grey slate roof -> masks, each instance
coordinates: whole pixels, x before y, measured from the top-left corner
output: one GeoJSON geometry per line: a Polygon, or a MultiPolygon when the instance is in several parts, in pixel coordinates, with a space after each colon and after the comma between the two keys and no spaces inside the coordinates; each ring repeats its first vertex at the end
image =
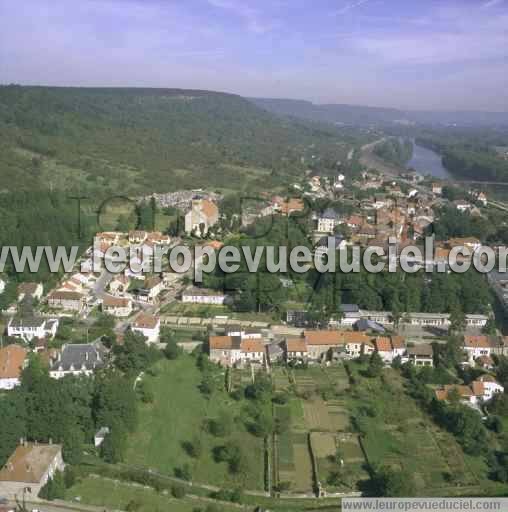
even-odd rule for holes
{"type": "Polygon", "coordinates": [[[51,365],[50,371],[94,370],[102,369],[105,365],[105,348],[99,343],[94,343],[90,344],[69,344],[63,346],[58,359],[54,360],[51,365]]]}
{"type": "Polygon", "coordinates": [[[332,219],[334,220],[338,218],[338,214],[331,208],[326,208],[328,209],[324,210],[320,217],[324,219],[332,219]]]}
{"type": "Polygon", "coordinates": [[[10,323],[11,327],[20,328],[26,327],[27,328],[34,328],[42,326],[48,320],[41,317],[27,317],[23,318],[19,317],[14,317],[10,323]]]}

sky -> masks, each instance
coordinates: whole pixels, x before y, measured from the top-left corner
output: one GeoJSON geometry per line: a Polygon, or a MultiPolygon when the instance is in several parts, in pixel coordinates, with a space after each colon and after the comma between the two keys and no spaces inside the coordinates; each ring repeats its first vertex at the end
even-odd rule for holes
{"type": "Polygon", "coordinates": [[[169,87],[216,90],[258,97],[278,97],[309,100],[318,103],[342,103],[411,109],[508,111],[508,0],[78,0],[0,0],[0,83],[14,83],[48,85],[169,87]]]}

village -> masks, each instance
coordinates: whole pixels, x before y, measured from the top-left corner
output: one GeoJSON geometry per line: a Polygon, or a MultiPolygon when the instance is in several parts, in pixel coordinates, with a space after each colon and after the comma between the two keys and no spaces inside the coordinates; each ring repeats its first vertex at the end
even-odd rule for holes
{"type": "MultiPolygon", "coordinates": [[[[213,375],[226,377],[224,392],[231,394],[268,377],[276,397],[282,395],[300,411],[282,431],[265,435],[266,459],[263,482],[251,480],[253,491],[265,492],[267,497],[332,497],[361,494],[361,483],[369,479],[364,465],[369,462],[368,434],[354,425],[353,414],[360,404],[343,397],[357,386],[370,386],[361,373],[371,371],[376,379],[390,379],[390,386],[401,386],[400,368],[412,368],[422,372],[438,371],[451,337],[458,341],[458,367],[464,375],[451,372],[450,383],[426,383],[435,402],[464,404],[487,422],[489,403],[505,391],[497,376],[498,364],[508,353],[508,338],[496,327],[494,310],[489,303],[484,310],[467,313],[373,310],[345,302],[325,321],[316,322],[303,302],[290,307],[278,318],[256,313],[238,314],[231,306],[235,291],[206,288],[193,282],[191,273],[177,274],[167,264],[161,273],[144,272],[144,265],[153,261],[156,247],[171,249],[179,244],[200,245],[219,252],[231,231],[221,212],[221,195],[200,191],[150,195],[161,206],[182,208],[184,223],[178,235],[138,229],[127,232],[109,231],[97,233],[93,244],[84,252],[74,272],[65,275],[51,290],[38,281],[18,284],[16,300],[3,311],[5,329],[0,350],[0,392],[9,393],[21,384],[23,373],[35,354],[45,363],[50,378],[84,377],[93,378],[111,366],[115,359],[115,346],[121,346],[128,332],[141,336],[147,346],[165,350],[163,332],[172,334],[185,361],[203,352],[214,366],[213,375]],[[103,267],[109,248],[118,246],[127,248],[135,253],[124,273],[112,274],[103,267]],[[110,318],[114,339],[106,339],[93,327],[110,318]],[[351,481],[342,475],[343,467],[351,469],[351,481]],[[310,455],[303,441],[309,437],[310,455]],[[338,458],[339,470],[330,463],[338,458]],[[101,262],[98,272],[92,261],[101,262]]],[[[412,172],[396,179],[370,170],[352,181],[339,173],[335,178],[311,176],[291,185],[293,197],[263,195],[235,215],[244,227],[270,217],[303,217],[310,226],[314,252],[326,259],[330,236],[337,251],[353,247],[386,246],[389,237],[395,238],[399,249],[421,242],[436,219],[436,209],[446,206],[461,214],[481,217],[488,203],[484,192],[469,192],[464,199],[450,201],[443,196],[444,183],[426,180],[412,172]],[[334,205],[348,205],[339,212],[334,205]]],[[[0,473],[0,496],[14,497],[29,484],[34,499],[55,473],[65,468],[61,445],[23,439],[0,473]]],[[[416,262],[446,269],[452,248],[462,245],[472,252],[482,244],[477,237],[467,236],[438,241],[432,260],[416,262]]],[[[505,277],[492,273],[488,280],[502,307],[508,302],[505,277]]],[[[418,491],[444,488],[446,477],[433,479],[422,473],[418,491]]],[[[95,434],[94,445],[98,450],[111,430],[104,424],[95,434]]],[[[282,402],[271,411],[277,423],[288,407],[282,402]]],[[[458,485],[468,489],[479,480],[468,473],[458,485]]],[[[292,280],[281,277],[281,286],[291,288],[292,280]]],[[[140,373],[138,380],[154,379],[140,373]]],[[[437,432],[431,434],[436,440],[444,434],[437,432]]]]}

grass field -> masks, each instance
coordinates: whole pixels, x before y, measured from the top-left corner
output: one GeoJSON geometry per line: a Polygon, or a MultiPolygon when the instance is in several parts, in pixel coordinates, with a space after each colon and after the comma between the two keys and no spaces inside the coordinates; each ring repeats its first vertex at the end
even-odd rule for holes
{"type": "Polygon", "coordinates": [[[439,428],[425,415],[416,402],[404,392],[403,380],[399,373],[391,369],[384,369],[382,379],[369,379],[362,376],[357,365],[352,363],[351,367],[355,373],[355,385],[352,393],[348,398],[347,403],[359,429],[362,433],[363,445],[370,463],[386,465],[405,472],[413,478],[419,495],[449,486],[445,475],[460,475],[459,484],[463,486],[474,485],[478,482],[466,463],[462,449],[451,434],[439,428]]]}
{"type": "MultiPolygon", "coordinates": [[[[165,495],[139,485],[128,484],[112,480],[93,477],[87,477],[67,491],[66,499],[73,502],[77,498],[84,503],[116,510],[125,510],[137,503],[137,507],[131,509],[140,512],[164,512],[169,510],[173,512],[193,512],[198,508],[205,508],[210,501],[196,497],[192,498],[187,496],[181,499],[175,499],[170,494],[165,495]]],[[[229,506],[221,503],[220,510],[226,512],[238,510],[234,505],[229,506]]]]}
{"type": "MultiPolygon", "coordinates": [[[[201,374],[192,356],[181,356],[177,361],[162,361],[157,365],[158,375],[154,377],[147,377],[147,383],[154,393],[155,403],[141,406],[139,429],[130,438],[125,462],[129,464],[155,469],[167,475],[174,475],[177,470],[185,465],[190,465],[193,481],[222,486],[226,485],[239,486],[245,489],[262,490],[264,486],[264,472],[263,441],[247,432],[242,420],[242,402],[234,402],[225,391],[216,392],[210,401],[206,400],[199,391],[198,386],[201,380],[201,374]],[[240,475],[232,475],[229,471],[226,463],[215,463],[212,452],[213,448],[224,445],[229,440],[236,441],[243,449],[246,459],[248,472],[240,475]],[[232,434],[227,438],[216,438],[202,428],[206,419],[216,418],[222,411],[227,411],[235,420],[232,434]],[[203,453],[196,459],[190,457],[185,448],[185,443],[200,439],[203,453]]],[[[224,375],[217,369],[216,378],[222,387],[224,375]]]]}

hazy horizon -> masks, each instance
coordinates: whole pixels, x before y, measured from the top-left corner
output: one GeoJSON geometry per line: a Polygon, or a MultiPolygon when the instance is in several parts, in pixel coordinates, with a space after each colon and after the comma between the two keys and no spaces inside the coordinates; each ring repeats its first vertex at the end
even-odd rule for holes
{"type": "Polygon", "coordinates": [[[317,0],[310,5],[303,0],[246,1],[214,0],[165,1],[161,0],[87,0],[71,5],[63,0],[28,0],[16,3],[0,0],[0,16],[5,22],[0,35],[0,81],[5,84],[113,87],[152,87],[214,90],[250,97],[306,100],[318,104],[328,103],[415,110],[507,112],[508,102],[508,0],[432,0],[414,3],[397,0],[317,0]]]}

